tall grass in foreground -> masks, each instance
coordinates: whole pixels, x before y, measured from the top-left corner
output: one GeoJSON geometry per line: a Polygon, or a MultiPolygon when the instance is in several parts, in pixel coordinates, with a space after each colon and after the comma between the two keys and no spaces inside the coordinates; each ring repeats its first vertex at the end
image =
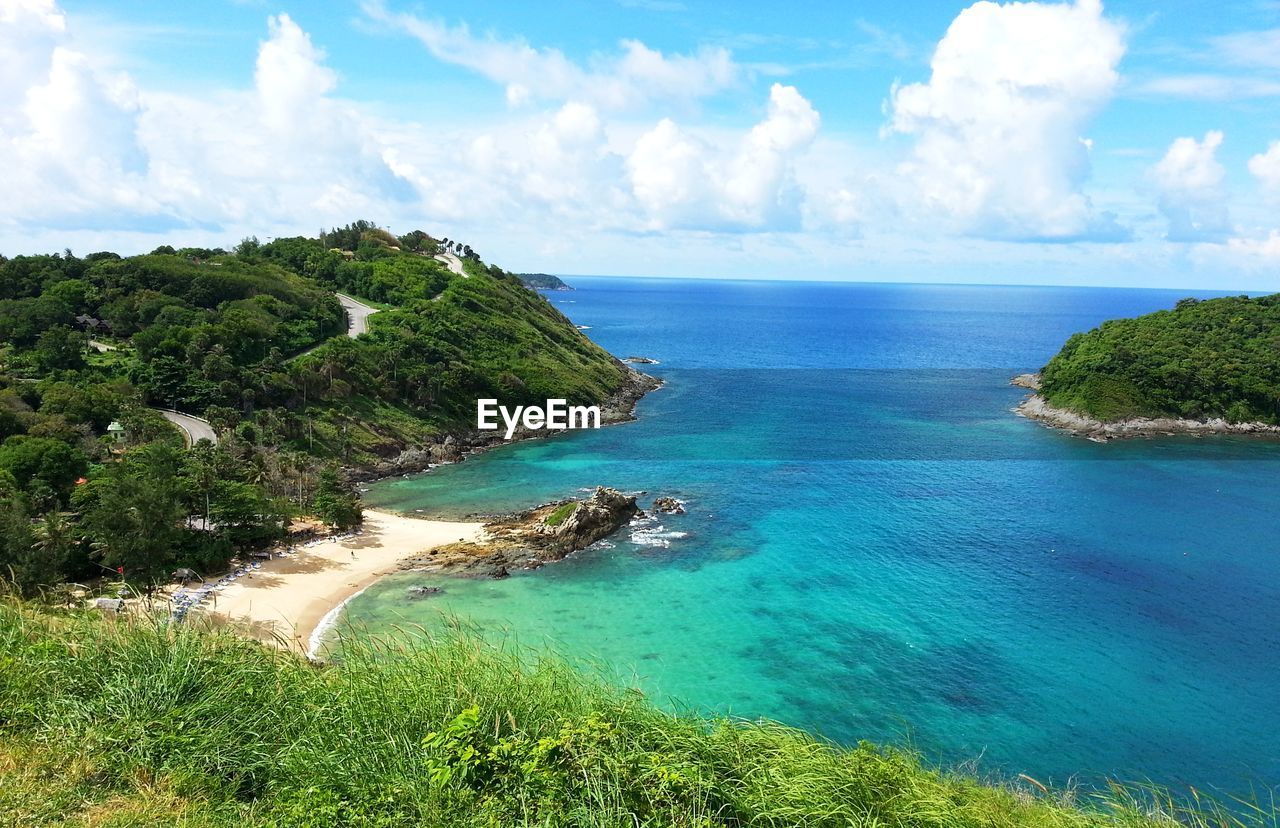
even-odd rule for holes
{"type": "Polygon", "coordinates": [[[1210,805],[1188,808],[1157,792],[1119,789],[1074,801],[1070,796],[992,785],[927,769],[908,753],[866,745],[843,750],[777,724],[674,716],[657,710],[636,693],[613,688],[549,658],[533,664],[461,634],[419,646],[345,643],[343,665],[320,669],[286,653],[220,632],[167,627],[147,620],[110,621],[79,613],[53,615],[16,602],[0,602],[0,824],[26,825],[391,826],[403,825],[780,826],[1129,828],[1183,824],[1199,828],[1276,825],[1272,808],[1241,817],[1210,805]]]}

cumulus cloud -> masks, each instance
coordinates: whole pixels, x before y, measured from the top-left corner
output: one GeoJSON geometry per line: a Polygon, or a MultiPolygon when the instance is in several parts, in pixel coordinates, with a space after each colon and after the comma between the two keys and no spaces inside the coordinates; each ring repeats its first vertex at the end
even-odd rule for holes
{"type": "Polygon", "coordinates": [[[67,46],[65,18],[50,0],[15,0],[0,7],[0,62],[6,82],[0,87],[0,163],[10,176],[0,217],[55,221],[72,214],[116,209],[127,213],[144,212],[151,208],[141,190],[147,159],[137,140],[139,109],[136,92],[126,78],[98,71],[85,55],[67,46]]]}
{"type": "Polygon", "coordinates": [[[621,40],[619,54],[595,56],[587,65],[581,65],[555,49],[534,47],[519,39],[503,40],[491,35],[482,37],[474,35],[466,25],[451,26],[411,14],[391,12],[384,3],[373,0],[364,4],[364,10],[371,19],[411,35],[439,60],[471,70],[505,87],[507,103],[518,105],[540,100],[562,101],[576,100],[611,109],[624,109],[652,101],[695,100],[721,91],[737,82],[740,72],[727,49],[707,46],[691,54],[665,54],[635,40],[621,40]]]}
{"type": "Polygon", "coordinates": [[[793,86],[772,85],[767,116],[748,131],[736,148],[719,146],[681,129],[670,119],[664,119],[638,139],[626,162],[633,194],[644,211],[648,229],[798,229],[803,195],[794,178],[793,160],[809,146],[819,130],[820,114],[793,86]]]}
{"type": "Polygon", "coordinates": [[[128,77],[101,70],[90,56],[68,47],[68,21],[50,0],[17,0],[0,11],[0,62],[8,71],[0,117],[0,162],[15,173],[0,218],[10,224],[55,226],[71,230],[97,227],[110,220],[119,228],[162,230],[179,225],[209,227],[246,222],[265,223],[305,212],[309,221],[338,221],[379,203],[412,197],[414,187],[394,167],[387,148],[369,131],[359,111],[331,96],[338,78],[324,63],[324,55],[286,14],[268,19],[268,38],[260,43],[252,88],[199,98],[139,91],[128,77]]]}
{"type": "Polygon", "coordinates": [[[1091,119],[1112,96],[1118,81],[1117,67],[1125,50],[1122,26],[1104,16],[1100,0],[1078,0],[1070,4],[980,2],[959,13],[932,55],[930,81],[894,87],[888,106],[891,131],[915,137],[912,155],[899,169],[914,201],[933,213],[948,218],[961,231],[996,238],[1039,240],[1114,240],[1125,235],[1110,216],[1097,213],[1081,189],[1090,169],[1088,146],[1081,136],[1091,119]]]}
{"type": "Polygon", "coordinates": [[[1265,152],[1252,156],[1247,164],[1250,172],[1259,182],[1265,194],[1272,198],[1280,199],[1280,141],[1272,141],[1265,152]]]}
{"type": "Polygon", "coordinates": [[[1168,221],[1167,238],[1173,242],[1224,241],[1231,231],[1224,191],[1225,170],[1215,155],[1225,139],[1221,131],[1209,131],[1200,142],[1188,136],[1174,140],[1164,156],[1151,170],[1151,176],[1159,192],[1159,209],[1168,221]]]}

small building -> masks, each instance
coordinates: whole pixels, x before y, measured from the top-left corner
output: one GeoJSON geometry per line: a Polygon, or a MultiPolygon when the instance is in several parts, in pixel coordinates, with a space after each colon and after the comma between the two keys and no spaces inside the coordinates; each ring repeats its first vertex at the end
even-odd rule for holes
{"type": "Polygon", "coordinates": [[[115,439],[122,442],[126,436],[126,430],[124,426],[117,421],[112,421],[107,428],[107,434],[115,439]]]}

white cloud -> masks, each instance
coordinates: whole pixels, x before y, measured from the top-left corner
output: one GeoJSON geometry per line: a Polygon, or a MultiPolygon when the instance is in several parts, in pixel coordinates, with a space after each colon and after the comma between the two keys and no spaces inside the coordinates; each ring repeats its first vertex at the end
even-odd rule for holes
{"type": "Polygon", "coordinates": [[[556,49],[533,47],[521,39],[502,40],[492,35],[475,37],[466,25],[452,26],[410,14],[392,12],[379,0],[364,3],[365,12],[373,20],[405,32],[421,42],[433,56],[442,61],[467,68],[505,87],[506,101],[515,106],[538,100],[562,101],[577,100],[610,109],[625,109],[653,101],[696,100],[722,91],[738,82],[740,71],[726,48],[705,47],[692,54],[665,54],[635,40],[622,39],[618,55],[595,55],[584,67],[556,49]]]}
{"type": "Polygon", "coordinates": [[[72,230],[104,226],[160,230],[176,226],[263,225],[305,214],[308,222],[348,220],[351,215],[411,196],[413,189],[384,156],[388,150],[369,130],[362,114],[330,95],[338,79],[307,35],[286,14],[268,19],[269,37],[260,44],[252,89],[199,97],[153,94],[135,88],[129,78],[100,70],[90,56],[69,47],[67,20],[51,2],[26,0],[0,13],[0,63],[9,68],[0,115],[0,163],[14,172],[6,201],[0,205],[0,221],[11,226],[45,225],[72,230]]]}
{"type": "Polygon", "coordinates": [[[1201,141],[1186,136],[1173,141],[1163,158],[1151,170],[1151,177],[1159,191],[1159,209],[1168,221],[1167,239],[1178,242],[1199,241],[1224,241],[1231,232],[1224,192],[1225,170],[1215,156],[1224,139],[1222,131],[1209,131],[1201,141]]]}
{"type": "Polygon", "coordinates": [[[1280,69],[1280,27],[1267,30],[1241,32],[1212,38],[1211,42],[1218,57],[1222,61],[1233,65],[1274,69],[1280,69]]]}
{"type": "Polygon", "coordinates": [[[1268,197],[1280,199],[1280,141],[1272,141],[1265,152],[1252,156],[1247,164],[1250,172],[1259,182],[1263,191],[1268,197]]]}
{"type": "Polygon", "coordinates": [[[740,141],[738,147],[718,146],[684,131],[669,119],[664,119],[637,140],[626,161],[632,192],[644,211],[648,229],[799,229],[803,193],[794,180],[793,162],[816,137],[821,116],[794,87],[775,84],[771,88],[767,118],[756,124],[740,141]]]}
{"type": "Polygon", "coordinates": [[[1280,82],[1263,78],[1205,74],[1185,74],[1153,78],[1134,85],[1132,92],[1141,96],[1170,97],[1206,101],[1225,101],[1275,97],[1280,96],[1280,82]]]}
{"type": "Polygon", "coordinates": [[[147,161],[136,139],[139,109],[135,90],[126,78],[104,74],[93,67],[87,56],[66,46],[66,19],[52,3],[44,0],[16,0],[0,6],[0,62],[6,80],[0,88],[0,163],[9,175],[0,220],[58,221],[68,214],[123,212],[129,215],[151,209],[140,189],[147,161]]]}
{"type": "Polygon", "coordinates": [[[1071,4],[979,2],[959,13],[932,55],[930,81],[894,87],[889,104],[891,131],[916,137],[912,155],[898,170],[910,189],[910,198],[930,213],[948,218],[961,231],[989,237],[1033,240],[1114,239],[1125,235],[1111,217],[1097,213],[1081,189],[1090,169],[1088,150],[1080,137],[1092,118],[1111,97],[1118,82],[1117,66],[1125,50],[1122,26],[1104,17],[1100,0],[1079,0],[1071,4]]]}
{"type": "Polygon", "coordinates": [[[1228,241],[1227,246],[1228,250],[1239,255],[1269,263],[1280,262],[1280,231],[1272,230],[1268,236],[1264,239],[1233,238],[1228,241]]]}

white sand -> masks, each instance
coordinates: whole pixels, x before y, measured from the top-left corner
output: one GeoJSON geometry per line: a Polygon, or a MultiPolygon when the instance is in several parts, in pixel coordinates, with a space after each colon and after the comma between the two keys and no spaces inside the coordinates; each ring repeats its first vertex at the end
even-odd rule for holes
{"type": "Polygon", "coordinates": [[[382,576],[397,571],[397,563],[431,548],[460,540],[475,541],[483,535],[483,523],[425,520],[366,509],[362,535],[343,540],[322,542],[310,547],[299,547],[298,554],[266,562],[250,576],[242,576],[203,605],[206,616],[215,621],[237,623],[255,637],[306,653],[311,635],[326,614],[382,576]]]}

